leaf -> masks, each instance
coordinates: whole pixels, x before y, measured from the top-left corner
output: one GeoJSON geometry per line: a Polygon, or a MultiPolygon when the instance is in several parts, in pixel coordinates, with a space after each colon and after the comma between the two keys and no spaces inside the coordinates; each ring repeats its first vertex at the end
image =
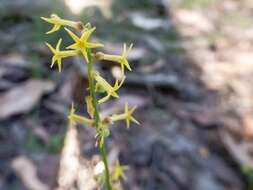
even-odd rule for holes
{"type": "Polygon", "coordinates": [[[38,177],[37,172],[37,168],[35,164],[28,158],[24,156],[20,156],[15,158],[14,158],[11,163],[11,166],[14,171],[18,177],[22,180],[23,184],[25,185],[27,189],[32,190],[49,190],[49,188],[46,184],[42,183],[38,177]]]}
{"type": "Polygon", "coordinates": [[[176,19],[179,23],[189,27],[189,29],[194,33],[192,34],[197,34],[200,32],[211,32],[214,30],[214,26],[212,22],[207,18],[205,17],[207,16],[196,11],[185,10],[183,9],[177,11],[175,17],[176,19]]]}
{"type": "Polygon", "coordinates": [[[170,26],[170,25],[169,21],[164,19],[158,18],[152,18],[147,16],[147,15],[140,13],[133,13],[131,14],[130,15],[130,19],[134,26],[135,26],[144,30],[149,31],[155,30],[163,28],[169,28],[170,26]]]}
{"type": "Polygon", "coordinates": [[[0,119],[6,119],[11,116],[18,114],[25,113],[29,112],[39,101],[41,99],[42,95],[50,92],[55,89],[55,85],[53,82],[49,81],[34,80],[30,80],[18,86],[11,89],[5,93],[1,95],[0,96],[0,119]]]}
{"type": "Polygon", "coordinates": [[[89,190],[95,189],[96,185],[93,174],[91,165],[91,161],[90,161],[82,155],[80,153],[80,141],[78,135],[79,131],[77,130],[76,126],[69,126],[67,130],[61,155],[59,168],[58,177],[57,182],[58,180],[58,190],[72,189],[76,189],[75,186],[78,186],[77,190],[78,189],[89,190]]]}
{"type": "Polygon", "coordinates": [[[253,161],[252,154],[253,146],[251,141],[247,142],[248,141],[239,141],[230,133],[226,130],[220,130],[220,136],[222,137],[221,139],[228,150],[229,152],[236,161],[236,162],[242,166],[246,166],[252,169],[253,167],[253,161]]]}
{"type": "Polygon", "coordinates": [[[80,163],[79,164],[80,149],[80,145],[78,137],[78,132],[75,126],[69,126],[65,136],[64,145],[61,155],[60,164],[59,168],[58,181],[59,189],[70,189],[73,187],[76,180],[78,174],[78,170],[80,163]]]}

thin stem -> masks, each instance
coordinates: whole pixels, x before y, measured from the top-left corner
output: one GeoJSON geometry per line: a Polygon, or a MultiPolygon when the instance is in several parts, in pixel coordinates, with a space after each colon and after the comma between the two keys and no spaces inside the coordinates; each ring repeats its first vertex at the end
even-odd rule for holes
{"type": "MultiPolygon", "coordinates": [[[[95,126],[97,130],[99,127],[100,121],[101,123],[98,107],[98,101],[96,97],[95,89],[94,78],[92,73],[93,67],[92,69],[93,63],[93,58],[90,51],[88,51],[88,76],[90,91],[90,95],[92,98],[92,104],[94,108],[94,114],[95,126]]],[[[101,156],[105,167],[105,177],[106,189],[108,190],[112,190],[110,179],[110,175],[107,158],[105,143],[104,142],[102,146],[98,145],[100,153],[101,156]]]]}

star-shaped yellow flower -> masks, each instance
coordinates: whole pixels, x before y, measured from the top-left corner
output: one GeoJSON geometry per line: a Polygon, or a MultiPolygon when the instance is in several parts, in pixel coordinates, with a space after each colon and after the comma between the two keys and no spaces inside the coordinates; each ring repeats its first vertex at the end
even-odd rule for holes
{"type": "Polygon", "coordinates": [[[95,79],[97,83],[96,84],[96,89],[98,89],[103,92],[105,92],[108,94],[104,97],[102,98],[97,102],[100,104],[106,102],[111,96],[116,98],[120,98],[119,97],[117,93],[117,90],[121,87],[124,81],[124,78],[120,83],[120,85],[118,80],[116,80],[116,81],[114,85],[115,86],[112,86],[103,78],[96,72],[94,72],[94,79],[95,79]]]}
{"type": "Polygon", "coordinates": [[[125,110],[124,110],[125,112],[121,114],[116,115],[116,114],[112,116],[110,117],[112,118],[110,118],[112,122],[121,120],[125,120],[126,124],[127,129],[128,128],[130,127],[130,123],[131,121],[139,125],[140,123],[132,116],[134,111],[136,110],[136,107],[134,107],[129,110],[128,105],[126,102],[125,106],[125,110]]]}
{"type": "Polygon", "coordinates": [[[46,43],[46,44],[54,55],[52,58],[51,67],[50,65],[51,69],[54,65],[56,61],[57,63],[59,72],[61,72],[62,64],[62,59],[64,58],[78,55],[78,51],[73,50],[63,51],[60,50],[60,46],[62,41],[62,39],[59,39],[58,44],[57,42],[56,48],[53,48],[50,44],[46,43]]]}
{"type": "Polygon", "coordinates": [[[127,48],[126,44],[124,44],[123,49],[123,51],[121,55],[115,55],[107,54],[100,52],[96,53],[95,57],[99,60],[104,60],[111,61],[119,63],[121,67],[121,71],[123,76],[126,74],[124,74],[125,66],[130,72],[131,70],[131,68],[129,64],[127,59],[128,59],[129,52],[130,52],[133,46],[133,44],[132,43],[128,49],[127,48]]]}
{"type": "Polygon", "coordinates": [[[71,126],[77,125],[76,124],[76,122],[78,122],[82,124],[85,124],[91,126],[93,124],[93,120],[91,119],[89,119],[85,117],[78,115],[75,113],[76,111],[74,107],[74,104],[72,103],[70,112],[68,116],[69,121],[71,126]]]}
{"type": "Polygon", "coordinates": [[[129,167],[125,165],[121,165],[118,160],[117,160],[114,166],[113,165],[112,176],[112,180],[115,182],[119,180],[120,178],[124,178],[122,179],[126,180],[125,171],[128,170],[129,167]]]}
{"type": "Polygon", "coordinates": [[[51,14],[50,18],[41,17],[41,19],[42,19],[47,22],[54,25],[51,30],[46,33],[46,34],[50,34],[57,31],[63,26],[67,26],[72,27],[76,29],[82,29],[83,27],[82,23],[80,22],[76,22],[68,20],[62,19],[57,15],[55,14],[51,14]]]}
{"type": "Polygon", "coordinates": [[[89,42],[89,39],[91,35],[95,30],[96,28],[94,27],[89,29],[84,30],[80,38],[71,31],[69,29],[65,28],[65,29],[71,37],[75,42],[75,43],[67,47],[67,49],[71,49],[80,50],[88,63],[89,59],[88,61],[88,55],[87,50],[91,48],[96,48],[103,47],[104,45],[99,43],[95,43],[89,42]]]}

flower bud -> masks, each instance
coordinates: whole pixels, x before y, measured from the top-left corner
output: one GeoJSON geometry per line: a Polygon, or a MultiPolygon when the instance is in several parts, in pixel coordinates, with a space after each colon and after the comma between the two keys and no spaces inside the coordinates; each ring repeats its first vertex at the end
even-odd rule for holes
{"type": "Polygon", "coordinates": [[[103,60],[104,56],[104,53],[100,52],[96,52],[95,57],[97,60],[103,60]]]}

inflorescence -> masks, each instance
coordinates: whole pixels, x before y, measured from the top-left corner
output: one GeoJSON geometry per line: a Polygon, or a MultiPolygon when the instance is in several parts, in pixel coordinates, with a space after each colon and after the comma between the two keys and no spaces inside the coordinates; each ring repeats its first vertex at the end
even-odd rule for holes
{"type": "Polygon", "coordinates": [[[46,44],[53,54],[51,65],[52,68],[57,62],[58,71],[62,72],[62,59],[75,56],[82,56],[87,64],[88,69],[89,89],[88,87],[89,95],[85,98],[87,110],[89,117],[85,117],[81,115],[77,114],[73,102],[68,117],[70,126],[74,126],[79,123],[92,127],[96,129],[96,144],[99,148],[104,165],[104,171],[99,178],[105,180],[99,180],[102,184],[108,190],[119,188],[118,185],[121,178],[125,179],[124,171],[127,170],[127,166],[121,166],[119,162],[117,161],[113,168],[109,171],[105,149],[105,138],[109,136],[110,132],[109,125],[110,125],[117,121],[126,121],[126,127],[129,128],[131,122],[138,124],[140,123],[133,117],[133,113],[137,107],[129,108],[126,102],[124,112],[120,114],[114,114],[106,117],[100,114],[99,105],[108,101],[111,97],[115,98],[119,98],[118,91],[125,81],[125,69],[132,71],[128,61],[128,56],[134,44],[131,44],[128,49],[126,44],[123,45],[123,51],[121,55],[112,55],[101,52],[95,52],[96,48],[101,48],[105,46],[100,43],[91,42],[90,39],[91,35],[96,31],[96,27],[92,27],[89,22],[85,25],[81,22],[77,22],[63,19],[53,13],[50,18],[40,17],[45,21],[53,25],[52,29],[45,34],[50,34],[59,31],[61,27],[65,29],[69,36],[73,39],[74,43],[62,50],[60,48],[63,39],[59,39],[55,48],[51,45],[47,43],[46,44]],[[121,75],[120,80],[115,81],[114,85],[112,85],[104,79],[98,71],[94,70],[93,63],[93,59],[101,61],[105,60],[117,63],[121,68],[121,75]],[[106,94],[105,96],[98,100],[97,95],[101,93],[106,94]],[[75,29],[76,34],[71,30],[75,29]],[[76,33],[80,33],[81,33],[80,37],[76,33]]]}

